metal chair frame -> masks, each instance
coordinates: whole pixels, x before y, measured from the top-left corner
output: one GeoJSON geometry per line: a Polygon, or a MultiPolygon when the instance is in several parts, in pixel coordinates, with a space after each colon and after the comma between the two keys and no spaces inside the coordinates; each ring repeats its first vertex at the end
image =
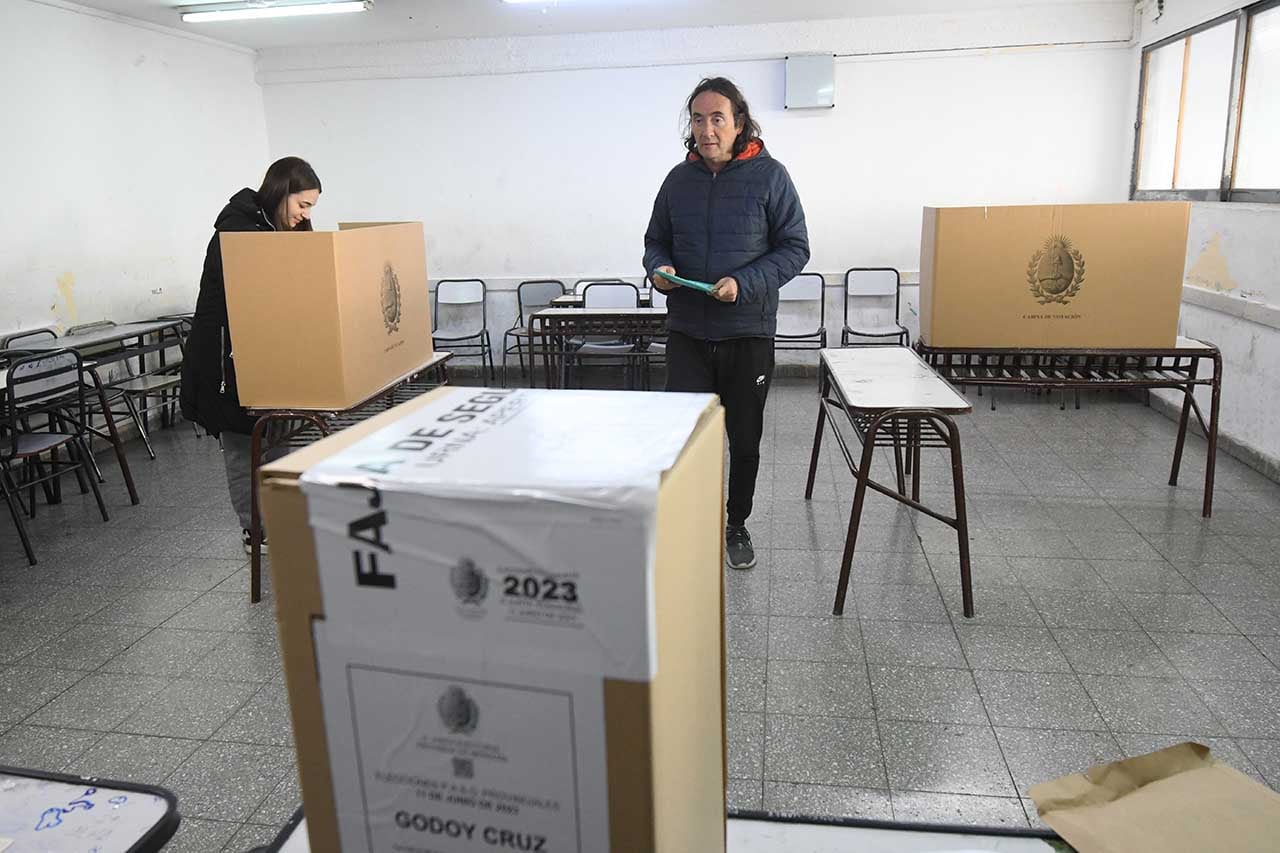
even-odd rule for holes
{"type": "Polygon", "coordinates": [[[480,357],[482,369],[487,365],[490,381],[496,383],[496,371],[487,320],[487,286],[482,279],[444,279],[437,282],[432,319],[434,344],[440,348],[446,348],[456,355],[476,354],[480,357]],[[479,304],[481,316],[479,330],[462,335],[439,335],[439,309],[441,304],[459,306],[479,304]],[[459,285],[466,285],[463,291],[474,290],[477,284],[479,289],[480,299],[447,297],[449,291],[459,289],[459,285]]]}
{"type": "Polygon", "coordinates": [[[3,399],[6,412],[2,428],[5,434],[0,444],[0,492],[9,508],[29,563],[35,566],[37,559],[22,515],[36,516],[35,486],[41,486],[50,504],[61,502],[60,478],[69,472],[75,475],[82,493],[92,490],[103,520],[108,522],[109,516],[96,479],[90,466],[90,452],[86,441],[88,412],[85,401],[84,368],[82,357],[75,350],[63,349],[44,353],[13,354],[3,383],[3,399]],[[16,461],[23,465],[22,487],[29,491],[29,507],[23,504],[19,485],[11,468],[16,461]],[[59,458],[61,448],[66,448],[68,459],[64,461],[59,458]],[[43,418],[42,430],[31,425],[43,418]]]}
{"type": "Polygon", "coordinates": [[[897,269],[886,267],[856,267],[846,270],[844,280],[843,321],[841,336],[841,347],[847,347],[853,345],[891,345],[910,346],[910,336],[908,331],[901,323],[900,315],[901,303],[901,275],[897,269]],[[894,296],[894,309],[893,322],[897,330],[890,332],[884,332],[873,330],[859,330],[851,327],[849,323],[849,302],[855,296],[890,296],[894,296]],[[893,273],[895,285],[891,294],[887,291],[855,294],[851,293],[850,286],[851,275],[863,273],[893,273]],[[874,342],[877,338],[895,338],[893,344],[874,342]],[[852,341],[854,337],[869,338],[873,339],[871,343],[852,341]]]}
{"type": "Polygon", "coordinates": [[[800,333],[775,332],[774,351],[811,350],[827,348],[827,333],[825,325],[825,280],[821,274],[813,272],[802,272],[785,284],[779,291],[779,306],[784,302],[800,302],[817,301],[820,311],[820,315],[817,328],[812,331],[800,333]],[[792,295],[803,291],[787,291],[789,287],[802,281],[809,282],[816,280],[818,289],[816,298],[810,295],[792,295]]]}
{"type": "Polygon", "coordinates": [[[515,352],[520,363],[520,373],[522,377],[528,376],[530,388],[533,384],[533,374],[534,354],[530,351],[528,370],[527,374],[524,355],[526,348],[531,348],[532,343],[527,326],[527,316],[540,308],[550,307],[551,299],[565,294],[566,288],[562,281],[554,279],[535,279],[521,282],[517,287],[517,303],[518,313],[516,323],[504,333],[503,342],[501,384],[507,388],[507,358],[510,353],[515,352]],[[544,302],[537,300],[526,301],[526,288],[540,291],[544,290],[552,296],[544,302]]]}

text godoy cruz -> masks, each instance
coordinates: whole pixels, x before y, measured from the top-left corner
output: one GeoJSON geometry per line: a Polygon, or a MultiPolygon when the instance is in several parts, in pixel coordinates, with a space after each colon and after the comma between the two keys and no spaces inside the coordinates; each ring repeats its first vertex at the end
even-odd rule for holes
{"type": "Polygon", "coordinates": [[[479,827],[473,823],[451,819],[443,819],[418,813],[400,811],[395,814],[396,825],[400,828],[455,838],[473,839],[476,835],[476,830],[481,829],[479,837],[488,845],[501,848],[524,851],[545,851],[546,840],[544,836],[513,831],[492,826],[479,827]]]}

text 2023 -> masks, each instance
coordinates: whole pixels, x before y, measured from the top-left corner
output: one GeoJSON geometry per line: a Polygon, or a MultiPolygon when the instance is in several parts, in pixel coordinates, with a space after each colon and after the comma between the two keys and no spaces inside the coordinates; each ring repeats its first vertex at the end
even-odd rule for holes
{"type": "Polygon", "coordinates": [[[529,574],[505,574],[502,578],[504,596],[528,600],[563,602],[569,604],[577,604],[578,600],[577,582],[569,580],[560,580],[550,577],[541,577],[529,574]]]}

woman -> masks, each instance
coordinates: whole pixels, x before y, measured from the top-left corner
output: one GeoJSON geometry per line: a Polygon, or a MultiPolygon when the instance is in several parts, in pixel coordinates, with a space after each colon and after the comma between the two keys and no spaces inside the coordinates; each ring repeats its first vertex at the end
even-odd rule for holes
{"type": "Polygon", "coordinates": [[[215,220],[215,232],[208,245],[191,333],[185,349],[181,389],[182,414],[221,441],[231,500],[242,526],[242,540],[247,552],[250,546],[251,475],[250,442],[253,420],[239,402],[228,319],[219,235],[223,231],[311,231],[311,210],[321,194],[321,183],[311,166],[300,158],[286,157],[271,164],[258,191],[246,187],[234,195],[215,220]]]}

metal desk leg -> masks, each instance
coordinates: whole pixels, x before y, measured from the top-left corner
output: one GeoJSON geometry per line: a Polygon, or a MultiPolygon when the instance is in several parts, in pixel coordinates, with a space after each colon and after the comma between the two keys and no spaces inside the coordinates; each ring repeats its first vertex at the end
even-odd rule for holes
{"type": "MultiPolygon", "coordinates": [[[[128,394],[123,394],[122,399],[130,415],[139,428],[139,432],[149,456],[153,460],[157,459],[149,437],[149,418],[145,410],[140,411],[136,404],[128,394]]],[[[144,409],[146,404],[144,396],[143,401],[144,409]]]]}
{"type": "MultiPolygon", "coordinates": [[[[552,380],[553,370],[550,348],[551,337],[544,322],[535,323],[536,317],[531,317],[529,325],[531,342],[541,339],[540,349],[542,357],[545,387],[549,389],[554,387],[552,380]],[[535,333],[535,324],[539,328],[535,333]]],[[[535,383],[533,375],[535,369],[531,363],[530,387],[534,387],[535,383]]],[[[534,357],[531,353],[531,362],[534,357]]]]}
{"type": "Polygon", "coordinates": [[[261,466],[264,437],[271,419],[270,416],[262,416],[256,421],[251,434],[250,475],[251,501],[250,536],[251,552],[251,603],[258,603],[261,599],[261,553],[262,531],[259,502],[258,472],[261,466]]]}
{"type": "MultiPolygon", "coordinates": [[[[534,367],[535,363],[534,348],[534,336],[526,324],[525,331],[529,340],[529,379],[529,388],[534,387],[534,367]]],[[[520,378],[525,379],[525,348],[520,341],[520,336],[516,335],[516,356],[520,363],[520,378]]],[[[503,370],[507,370],[507,353],[503,351],[503,370]]],[[[507,388],[507,380],[502,379],[502,388],[507,388]]],[[[506,351],[507,345],[503,341],[502,349],[506,351]]]]}
{"type": "Polygon", "coordinates": [[[818,414],[805,493],[805,500],[811,499],[817,471],[824,425],[826,416],[825,399],[829,389],[829,378],[824,370],[820,385],[818,414]]]}
{"type": "Polygon", "coordinates": [[[896,482],[898,493],[905,497],[907,493],[906,483],[904,473],[904,455],[896,418],[890,425],[893,433],[893,451],[895,467],[896,482]]]}
{"type": "MultiPolygon", "coordinates": [[[[529,360],[527,376],[528,387],[533,389],[536,385],[537,359],[537,342],[530,336],[529,353],[529,360]]],[[[526,376],[523,358],[521,356],[521,377],[526,376]]]]}
{"type": "Polygon", "coordinates": [[[921,462],[921,429],[918,421],[913,421],[909,434],[909,459],[912,465],[909,469],[912,473],[912,499],[919,502],[920,498],[921,480],[920,466],[921,462]]]}
{"type": "Polygon", "coordinates": [[[103,385],[95,369],[86,370],[93,381],[104,416],[112,445],[114,449],[132,504],[137,506],[140,502],[125,452],[113,417],[111,413],[103,385]]]}
{"type": "MultiPolygon", "coordinates": [[[[145,354],[138,354],[137,359],[138,367],[139,371],[139,375],[144,375],[146,372],[145,354]]],[[[136,345],[139,350],[145,347],[145,335],[139,335],[136,339],[136,345]]]]}
{"type": "MultiPolygon", "coordinates": [[[[160,414],[160,428],[167,428],[171,425],[170,418],[170,414],[171,406],[169,402],[171,398],[168,392],[163,391],[158,395],[161,401],[160,414]]],[[[166,363],[165,354],[165,349],[163,347],[157,351],[157,372],[165,372],[166,363]]],[[[163,342],[165,333],[161,332],[158,339],[163,342]]],[[[145,396],[143,402],[145,409],[146,403],[145,396]]]]}
{"type": "Polygon", "coordinates": [[[835,602],[832,615],[842,615],[847,591],[859,526],[874,454],[876,437],[883,419],[883,415],[874,418],[863,439],[863,450],[860,464],[856,473],[856,485],[842,560],[835,602]]]}
{"type": "MultiPolygon", "coordinates": [[[[75,461],[80,463],[80,467],[84,467],[89,454],[87,443],[83,437],[82,431],[68,448],[68,454],[75,461]]],[[[87,477],[89,484],[103,520],[109,521],[108,512],[98,484],[92,478],[87,477]]],[[[79,475],[79,466],[76,471],[79,475]]]]}
{"type": "MultiPolygon", "coordinates": [[[[535,388],[538,368],[539,344],[534,328],[533,316],[531,314],[526,326],[528,345],[528,369],[527,380],[529,388],[535,388]]],[[[522,376],[524,376],[522,363],[522,376]]]]}
{"type": "Polygon", "coordinates": [[[1184,387],[1184,399],[1180,418],[1175,450],[1169,481],[1169,485],[1176,486],[1178,478],[1190,416],[1193,406],[1196,375],[1198,371],[1199,359],[1195,357],[1190,365],[1187,379],[1187,383],[1184,387]]]}
{"type": "Polygon", "coordinates": [[[20,540],[29,564],[34,567],[37,563],[37,559],[26,529],[23,509],[21,505],[20,491],[17,484],[13,479],[7,467],[0,466],[0,486],[13,498],[6,501],[14,524],[18,532],[20,540]]]}
{"type": "Polygon", "coordinates": [[[972,585],[967,518],[964,484],[962,454],[959,433],[954,421],[950,417],[939,415],[940,420],[946,427],[952,462],[953,481],[961,579],[963,615],[967,618],[971,618],[975,615],[972,585]]]}
{"type": "Polygon", "coordinates": [[[1213,497],[1215,482],[1215,474],[1221,392],[1222,358],[1220,351],[1215,349],[1213,354],[1214,376],[1211,388],[1211,403],[1205,478],[1205,488],[1203,500],[1202,516],[1207,518],[1212,516],[1213,497]]]}

